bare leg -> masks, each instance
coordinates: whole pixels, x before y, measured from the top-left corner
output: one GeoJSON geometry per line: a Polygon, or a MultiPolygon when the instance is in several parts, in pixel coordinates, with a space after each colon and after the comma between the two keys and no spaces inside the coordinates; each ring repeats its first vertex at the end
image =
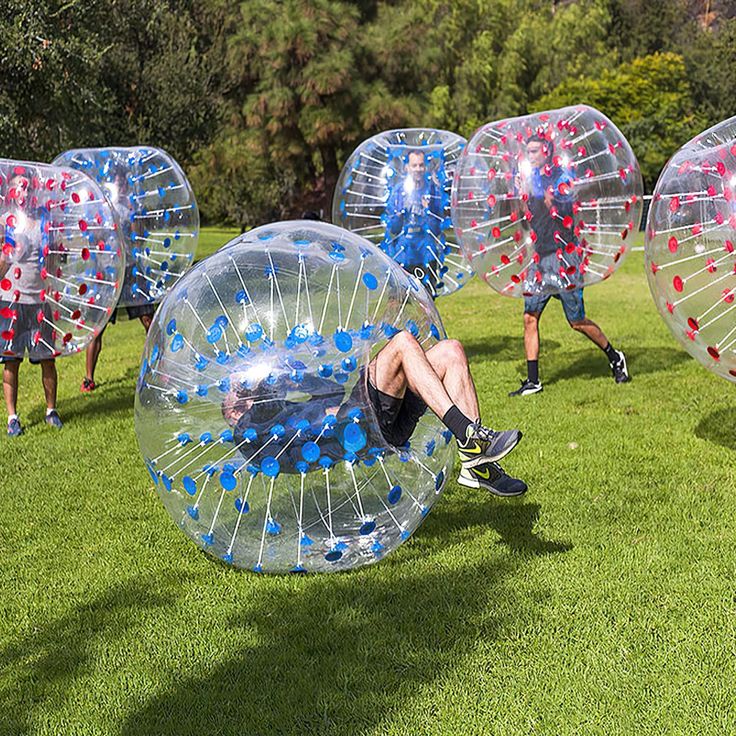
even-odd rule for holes
{"type": "Polygon", "coordinates": [[[539,347],[540,343],[539,334],[539,325],[540,313],[528,313],[524,312],[524,339],[526,360],[538,360],[539,356],[539,347]]]}
{"type": "Polygon", "coordinates": [[[7,412],[9,416],[17,414],[18,375],[21,361],[12,361],[4,363],[3,380],[3,389],[7,412]]]}
{"type": "Polygon", "coordinates": [[[144,327],[146,334],[148,333],[153,319],[153,315],[147,314],[139,316],[141,322],[144,327]]]}
{"type": "Polygon", "coordinates": [[[608,345],[609,341],[596,323],[586,317],[585,319],[578,321],[569,323],[572,329],[583,334],[587,337],[599,347],[604,350],[608,345]]]}
{"type": "Polygon", "coordinates": [[[451,400],[465,416],[472,420],[477,420],[480,416],[477,393],[463,346],[458,340],[443,340],[435,345],[426,352],[427,359],[442,383],[451,400]]]}
{"type": "Polygon", "coordinates": [[[104,329],[89,345],[86,352],[86,378],[91,381],[94,381],[96,367],[102,348],[104,329]]]}
{"type": "Polygon", "coordinates": [[[401,332],[394,337],[378,354],[369,367],[371,381],[382,393],[401,398],[408,387],[425,402],[430,409],[441,419],[454,403],[469,419],[476,419],[479,415],[477,398],[464,351],[457,341],[447,340],[437,344],[425,352],[416,340],[407,332],[401,332]]]}
{"type": "Polygon", "coordinates": [[[53,409],[56,407],[57,391],[57,373],[55,360],[41,360],[42,380],[46,401],[47,409],[53,409]]]}

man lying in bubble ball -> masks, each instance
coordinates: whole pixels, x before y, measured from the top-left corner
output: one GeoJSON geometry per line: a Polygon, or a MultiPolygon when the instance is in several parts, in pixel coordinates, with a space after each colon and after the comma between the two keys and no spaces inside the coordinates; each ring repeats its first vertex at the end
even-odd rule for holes
{"type": "Polygon", "coordinates": [[[366,383],[363,369],[349,396],[330,370],[321,371],[319,376],[307,373],[304,366],[293,360],[278,373],[259,374],[253,370],[230,375],[230,389],[221,403],[223,417],[232,430],[235,443],[245,454],[250,452],[246,445],[258,436],[291,434],[293,440],[280,452],[278,472],[293,474],[302,472],[307,461],[334,464],[352,455],[369,456],[383,444],[366,436],[361,408],[363,387],[367,385],[367,394],[378,421],[383,440],[398,448],[407,445],[419,421],[429,407],[457,439],[461,465],[458,483],[470,488],[484,488],[496,496],[509,497],[522,495],[528,489],[524,482],[506,474],[497,461],[513,450],[522,437],[518,430],[493,431],[480,424],[478,399],[466,356],[461,344],[455,340],[443,340],[425,351],[409,332],[403,331],[393,337],[369,363],[366,383]]]}

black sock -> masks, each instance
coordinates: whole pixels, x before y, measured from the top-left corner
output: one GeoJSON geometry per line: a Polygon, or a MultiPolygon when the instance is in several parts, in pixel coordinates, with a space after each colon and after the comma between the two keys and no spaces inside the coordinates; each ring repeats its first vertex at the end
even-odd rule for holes
{"type": "Polygon", "coordinates": [[[457,439],[459,443],[464,444],[467,439],[467,429],[473,422],[460,411],[457,406],[453,405],[448,410],[442,418],[442,421],[457,439]]]}
{"type": "Polygon", "coordinates": [[[539,383],[539,377],[538,360],[527,360],[527,376],[529,381],[533,383],[539,383]]]}
{"type": "Polygon", "coordinates": [[[610,363],[614,362],[618,360],[618,356],[617,352],[609,342],[605,348],[602,348],[605,354],[606,354],[610,363]]]}

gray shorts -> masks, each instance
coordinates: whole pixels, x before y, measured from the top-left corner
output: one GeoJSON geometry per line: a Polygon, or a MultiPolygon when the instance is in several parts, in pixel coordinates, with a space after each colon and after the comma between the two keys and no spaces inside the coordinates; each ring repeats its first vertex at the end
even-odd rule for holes
{"type": "Polygon", "coordinates": [[[0,363],[21,361],[27,352],[31,364],[55,358],[55,343],[54,328],[49,322],[51,317],[49,307],[46,303],[25,304],[0,300],[0,363]]]}

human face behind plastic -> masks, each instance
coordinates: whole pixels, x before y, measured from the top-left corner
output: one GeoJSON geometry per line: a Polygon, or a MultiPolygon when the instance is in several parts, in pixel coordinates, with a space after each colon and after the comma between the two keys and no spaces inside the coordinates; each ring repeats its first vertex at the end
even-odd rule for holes
{"type": "Polygon", "coordinates": [[[420,152],[413,152],[409,154],[408,169],[408,173],[417,186],[423,182],[426,171],[426,163],[424,154],[420,152]]]}
{"type": "Polygon", "coordinates": [[[536,169],[540,168],[545,164],[547,156],[547,146],[543,142],[535,140],[527,142],[526,149],[527,158],[532,168],[536,169]]]}

